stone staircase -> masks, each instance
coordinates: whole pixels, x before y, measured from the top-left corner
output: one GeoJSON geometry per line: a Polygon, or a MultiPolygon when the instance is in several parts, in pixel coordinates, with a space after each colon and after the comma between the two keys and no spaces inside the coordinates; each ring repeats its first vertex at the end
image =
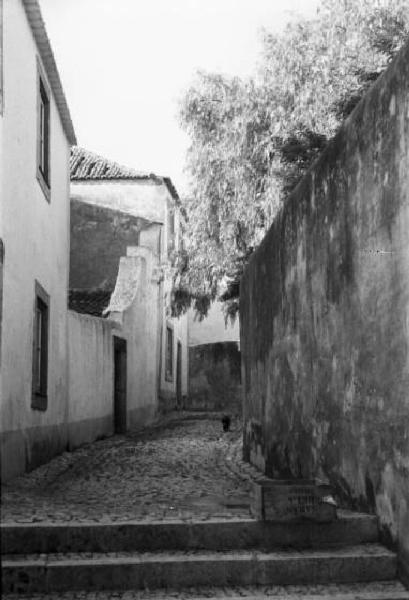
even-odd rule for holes
{"type": "Polygon", "coordinates": [[[206,520],[193,522],[177,521],[107,523],[3,524],[1,528],[3,599],[19,596],[42,598],[153,598],[222,598],[236,596],[251,598],[298,598],[344,600],[409,600],[409,593],[397,580],[397,562],[395,554],[378,543],[377,521],[373,516],[339,511],[339,518],[332,523],[322,524],[309,521],[282,523],[251,520],[206,520]],[[274,589],[270,586],[293,586],[289,588],[274,589]]]}

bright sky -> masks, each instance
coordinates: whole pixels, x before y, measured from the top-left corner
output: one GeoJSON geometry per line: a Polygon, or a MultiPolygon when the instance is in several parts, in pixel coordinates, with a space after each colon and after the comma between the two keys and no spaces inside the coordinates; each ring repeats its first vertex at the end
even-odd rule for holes
{"type": "Polygon", "coordinates": [[[259,32],[261,27],[273,30],[281,29],[294,12],[307,15],[316,12],[317,0],[39,0],[69,104],[79,145],[136,169],[171,177],[180,194],[186,189],[186,178],[183,172],[188,139],[179,126],[177,118],[178,100],[193,79],[197,69],[246,76],[253,71],[259,51],[259,32]]]}

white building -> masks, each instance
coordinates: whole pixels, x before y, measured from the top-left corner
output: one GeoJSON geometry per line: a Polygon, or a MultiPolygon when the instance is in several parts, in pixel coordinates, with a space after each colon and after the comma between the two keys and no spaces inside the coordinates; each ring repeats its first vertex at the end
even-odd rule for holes
{"type": "MultiPolygon", "coordinates": [[[[143,425],[155,418],[161,407],[171,408],[187,394],[187,317],[173,319],[170,314],[171,282],[169,271],[171,254],[178,247],[180,235],[180,206],[170,179],[151,176],[105,180],[96,176],[88,156],[83,165],[88,177],[72,182],[78,208],[115,211],[113,236],[94,257],[105,272],[111,272],[111,289],[101,290],[108,313],[84,314],[67,309],[70,255],[70,150],[76,140],[68,108],[37,0],[0,0],[0,422],[2,479],[6,480],[43,463],[58,453],[105,435],[143,425]],[[121,232],[121,222],[131,225],[125,238],[121,232]],[[132,214],[137,208],[136,229],[132,214]]],[[[95,223],[84,217],[79,209],[78,217],[86,227],[84,249],[93,249],[91,230],[95,223]]],[[[77,175],[83,172],[77,163],[77,175]]]]}
{"type": "Polygon", "coordinates": [[[183,216],[178,195],[170,179],[136,171],[79,148],[73,148],[71,162],[71,261],[70,286],[80,299],[81,291],[106,289],[114,292],[108,311],[113,315],[120,308],[123,313],[129,308],[132,295],[128,289],[134,273],[134,263],[138,257],[152,275],[141,292],[143,296],[134,307],[141,313],[134,313],[134,319],[121,320],[133,334],[133,341],[127,344],[128,400],[128,419],[130,427],[143,424],[159,410],[181,405],[188,392],[188,319],[186,314],[177,319],[171,317],[172,271],[172,258],[181,245],[183,216]]]}
{"type": "Polygon", "coordinates": [[[12,0],[0,3],[2,38],[0,61],[0,233],[2,260],[0,291],[1,349],[0,377],[1,397],[0,407],[2,475],[6,478],[32,467],[65,448],[67,441],[67,300],[69,233],[69,151],[76,140],[68,108],[37,0],[12,0]]]}

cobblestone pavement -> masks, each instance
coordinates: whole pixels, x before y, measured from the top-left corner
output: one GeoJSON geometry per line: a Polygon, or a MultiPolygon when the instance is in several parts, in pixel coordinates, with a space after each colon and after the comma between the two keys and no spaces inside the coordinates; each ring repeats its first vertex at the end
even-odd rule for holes
{"type": "MultiPolygon", "coordinates": [[[[380,581],[371,583],[347,584],[303,585],[275,586],[229,586],[228,588],[202,587],[189,588],[178,590],[167,589],[153,590],[106,591],[88,592],[82,591],[47,594],[18,595],[26,600],[168,600],[172,599],[179,600],[188,600],[209,598],[218,599],[228,598],[233,599],[246,598],[261,599],[272,596],[275,600],[297,597],[301,598],[321,597],[327,599],[332,598],[339,599],[342,594],[350,594],[358,600],[365,598],[365,594],[378,594],[399,592],[404,594],[404,588],[397,582],[380,581]]],[[[18,596],[10,594],[2,596],[3,600],[15,600],[18,596]]]]}
{"type": "Polygon", "coordinates": [[[105,521],[189,519],[207,519],[213,517],[235,518],[249,516],[249,481],[240,464],[241,446],[241,424],[233,420],[231,431],[224,434],[219,416],[211,415],[206,418],[196,418],[192,415],[169,416],[160,423],[141,431],[112,437],[89,444],[73,452],[66,452],[45,465],[2,486],[2,521],[25,523],[48,521],[56,522],[79,521],[105,521]]]}

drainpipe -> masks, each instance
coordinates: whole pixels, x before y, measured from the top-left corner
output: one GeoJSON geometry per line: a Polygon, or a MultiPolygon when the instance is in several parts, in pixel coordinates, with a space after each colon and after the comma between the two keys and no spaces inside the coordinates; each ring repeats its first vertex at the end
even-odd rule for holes
{"type": "Polygon", "coordinates": [[[158,281],[158,328],[157,326],[158,334],[158,342],[157,346],[158,350],[157,364],[158,368],[157,382],[158,388],[158,407],[160,408],[161,381],[162,367],[162,356],[163,334],[163,278],[158,281]]]}
{"type": "Polygon", "coordinates": [[[158,264],[160,273],[157,280],[158,285],[157,290],[158,290],[157,307],[158,314],[157,335],[158,336],[157,349],[158,354],[157,357],[157,388],[158,410],[160,407],[161,381],[162,367],[162,357],[163,335],[163,319],[164,301],[163,297],[164,283],[164,278],[163,271],[160,266],[162,257],[162,227],[159,231],[159,238],[158,243],[159,257],[158,264]]]}

